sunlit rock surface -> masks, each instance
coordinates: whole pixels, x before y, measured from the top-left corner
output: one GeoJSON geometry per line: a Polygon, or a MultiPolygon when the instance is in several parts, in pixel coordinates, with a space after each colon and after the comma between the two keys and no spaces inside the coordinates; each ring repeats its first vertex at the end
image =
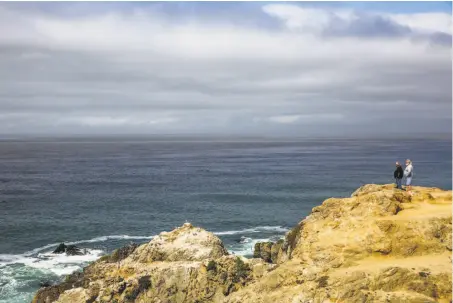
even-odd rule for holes
{"type": "Polygon", "coordinates": [[[265,243],[257,245],[254,260],[228,255],[220,239],[211,233],[186,223],[181,227],[167,233],[162,233],[151,241],[138,247],[132,246],[121,249],[91,264],[81,273],[71,274],[62,284],[39,289],[32,302],[84,302],[269,302],[305,303],[310,302],[450,302],[452,289],[451,268],[452,192],[434,188],[414,187],[412,196],[404,191],[394,189],[392,185],[370,185],[359,188],[350,198],[331,198],[314,208],[311,214],[288,233],[282,243],[265,243]]]}

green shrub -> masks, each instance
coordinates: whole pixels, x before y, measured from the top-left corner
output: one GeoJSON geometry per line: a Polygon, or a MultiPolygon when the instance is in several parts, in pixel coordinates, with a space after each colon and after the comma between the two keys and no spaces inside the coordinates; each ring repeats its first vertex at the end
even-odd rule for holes
{"type": "Polygon", "coordinates": [[[235,275],[233,279],[234,282],[238,282],[248,277],[249,272],[250,268],[243,262],[241,258],[237,257],[235,261],[235,266],[236,268],[235,275]]]}
{"type": "Polygon", "coordinates": [[[151,287],[151,281],[150,276],[144,276],[140,278],[139,277],[138,284],[138,288],[139,292],[143,292],[147,290],[151,287]]]}
{"type": "Polygon", "coordinates": [[[128,291],[125,295],[125,299],[130,302],[135,302],[135,299],[138,297],[139,293],[140,293],[138,288],[136,288],[132,289],[129,293],[128,291]]]}
{"type": "Polygon", "coordinates": [[[210,260],[207,265],[207,270],[210,271],[216,271],[216,264],[214,260],[210,260]]]}

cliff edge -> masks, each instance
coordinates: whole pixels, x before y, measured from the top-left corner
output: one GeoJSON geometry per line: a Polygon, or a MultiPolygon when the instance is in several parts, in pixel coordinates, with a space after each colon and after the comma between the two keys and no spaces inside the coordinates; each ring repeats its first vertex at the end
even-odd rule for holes
{"type": "Polygon", "coordinates": [[[350,198],[330,198],[325,201],[286,235],[284,241],[272,247],[272,253],[263,260],[259,258],[248,259],[228,254],[220,240],[215,235],[187,223],[168,233],[162,233],[151,241],[138,247],[134,245],[121,248],[109,256],[105,256],[85,268],[83,272],[70,275],[60,284],[40,289],[33,298],[33,303],[150,302],[263,302],[301,303],[316,302],[452,302],[452,269],[451,262],[452,240],[452,192],[436,188],[414,187],[412,197],[404,191],[394,189],[392,185],[369,185],[361,186],[350,198]]]}

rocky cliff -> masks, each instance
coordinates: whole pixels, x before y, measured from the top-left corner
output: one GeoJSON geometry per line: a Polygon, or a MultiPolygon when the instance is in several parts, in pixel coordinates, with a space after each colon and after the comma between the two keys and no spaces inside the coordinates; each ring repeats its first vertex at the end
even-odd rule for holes
{"type": "Polygon", "coordinates": [[[229,255],[218,238],[211,233],[188,224],[168,233],[163,233],[148,243],[138,246],[129,246],[116,251],[110,256],[106,256],[86,267],[83,272],[70,275],[61,284],[40,289],[32,302],[84,302],[273,302],[291,303],[314,302],[451,302],[452,283],[451,250],[452,192],[433,188],[414,187],[412,196],[389,185],[367,185],[360,188],[349,198],[331,198],[313,209],[311,214],[288,233],[283,242],[258,244],[254,256],[259,258],[249,259],[229,255]]]}

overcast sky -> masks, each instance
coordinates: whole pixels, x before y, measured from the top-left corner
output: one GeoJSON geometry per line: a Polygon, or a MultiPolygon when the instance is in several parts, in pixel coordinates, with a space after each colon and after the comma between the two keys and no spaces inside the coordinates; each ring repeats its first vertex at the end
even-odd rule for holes
{"type": "Polygon", "coordinates": [[[0,134],[209,134],[330,135],[405,134],[450,133],[452,119],[451,2],[413,3],[237,3],[80,3],[0,3],[0,134]]]}

